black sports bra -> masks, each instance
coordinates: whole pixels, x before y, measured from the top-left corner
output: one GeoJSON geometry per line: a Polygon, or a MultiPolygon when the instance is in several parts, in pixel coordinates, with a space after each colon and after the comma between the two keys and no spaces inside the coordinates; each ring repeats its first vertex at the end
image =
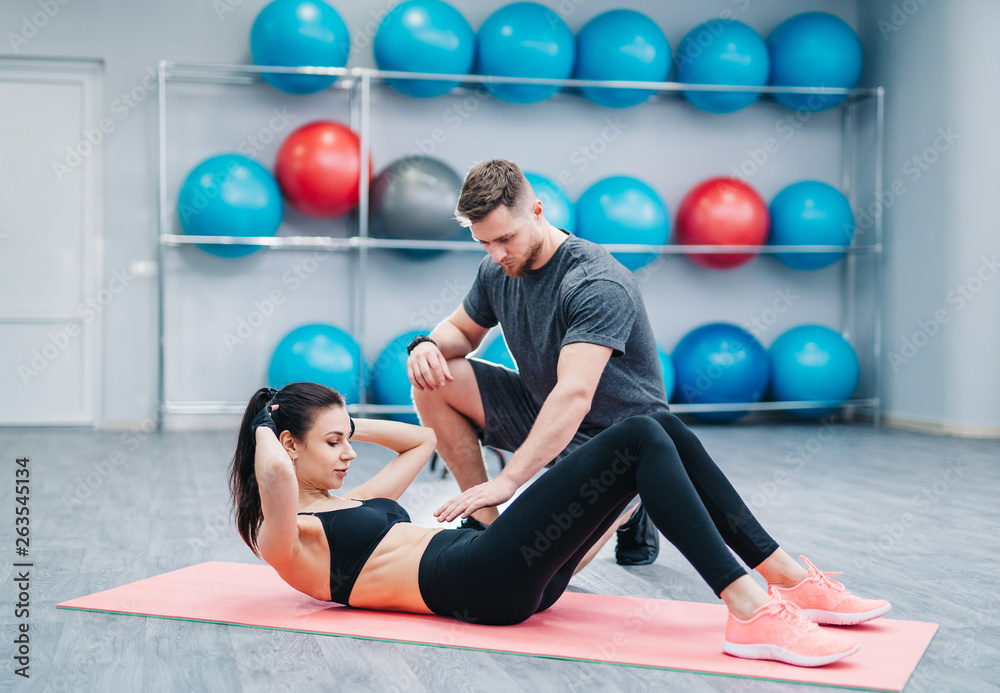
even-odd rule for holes
{"type": "Polygon", "coordinates": [[[360,501],[362,506],[328,511],[297,513],[317,516],[321,520],[330,550],[330,577],[331,601],[347,605],[354,584],[370,555],[392,526],[400,522],[410,522],[409,514],[395,501],[384,497],[360,501]]]}

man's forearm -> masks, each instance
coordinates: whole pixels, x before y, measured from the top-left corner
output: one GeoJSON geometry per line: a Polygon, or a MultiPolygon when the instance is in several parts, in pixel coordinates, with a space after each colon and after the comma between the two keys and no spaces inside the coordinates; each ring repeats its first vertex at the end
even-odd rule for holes
{"type": "Polygon", "coordinates": [[[444,358],[462,357],[470,353],[474,348],[466,335],[454,324],[447,319],[445,319],[435,327],[429,335],[434,341],[444,358]]]}
{"type": "Polygon", "coordinates": [[[558,384],[545,401],[528,436],[507,464],[501,474],[516,483],[518,487],[525,483],[549,462],[562,452],[574,437],[590,408],[590,400],[577,392],[568,390],[560,391],[558,384]]]}

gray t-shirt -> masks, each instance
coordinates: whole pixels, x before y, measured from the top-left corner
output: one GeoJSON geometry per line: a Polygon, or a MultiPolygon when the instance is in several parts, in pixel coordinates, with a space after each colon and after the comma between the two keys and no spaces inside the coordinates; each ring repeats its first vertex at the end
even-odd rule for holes
{"type": "Polygon", "coordinates": [[[628,417],[666,410],[668,405],[654,336],[634,276],[602,247],[570,234],[545,265],[518,278],[509,278],[489,256],[484,258],[463,304],[468,315],[483,328],[491,328],[499,322],[524,384],[540,407],[556,384],[559,351],[566,344],[584,342],[609,347],[614,351],[601,378],[582,428],[605,428],[628,417]]]}

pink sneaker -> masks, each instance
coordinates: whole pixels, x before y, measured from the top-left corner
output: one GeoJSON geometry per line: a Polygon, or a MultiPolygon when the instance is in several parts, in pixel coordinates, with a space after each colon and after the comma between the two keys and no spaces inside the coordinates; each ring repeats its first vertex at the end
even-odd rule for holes
{"type": "Polygon", "coordinates": [[[820,572],[805,556],[799,556],[808,568],[809,576],[794,587],[788,588],[773,586],[784,600],[792,602],[802,610],[803,615],[816,623],[826,625],[852,625],[862,623],[879,617],[889,612],[892,606],[885,600],[863,599],[853,595],[845,589],[843,584],[826,576],[830,575],[843,574],[838,572],[820,572]]]}
{"type": "Polygon", "coordinates": [[[857,640],[825,630],[805,618],[795,604],[784,601],[772,587],[768,601],[756,610],[750,619],[742,620],[729,613],[723,650],[727,654],[741,658],[774,660],[798,666],[814,667],[832,663],[851,655],[861,647],[857,640]]]}

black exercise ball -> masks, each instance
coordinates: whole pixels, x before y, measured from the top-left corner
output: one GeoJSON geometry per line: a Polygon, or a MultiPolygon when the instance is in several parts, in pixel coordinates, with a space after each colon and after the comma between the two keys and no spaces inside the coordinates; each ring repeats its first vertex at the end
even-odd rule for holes
{"type": "MultiPolygon", "coordinates": [[[[440,160],[430,157],[415,155],[402,158],[392,163],[379,173],[371,185],[369,223],[371,236],[378,238],[435,241],[469,240],[468,231],[455,220],[454,215],[463,180],[450,166],[440,160]]],[[[443,251],[406,251],[412,257],[426,257],[443,251]]]]}

